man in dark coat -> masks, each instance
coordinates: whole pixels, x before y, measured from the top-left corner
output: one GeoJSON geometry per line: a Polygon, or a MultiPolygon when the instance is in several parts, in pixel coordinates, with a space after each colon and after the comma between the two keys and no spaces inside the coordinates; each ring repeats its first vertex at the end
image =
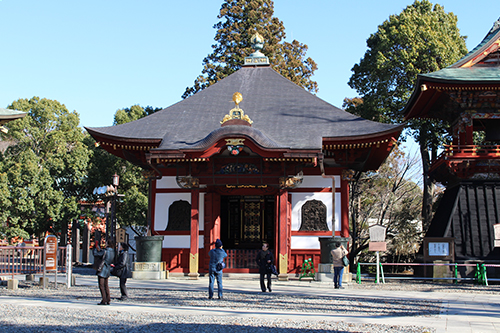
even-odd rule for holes
{"type": "Polygon", "coordinates": [[[259,267],[260,279],[260,284],[262,292],[266,292],[266,287],[264,281],[264,276],[267,275],[267,288],[270,292],[272,291],[271,286],[271,273],[272,275],[271,267],[274,263],[274,258],[272,253],[269,249],[269,244],[265,242],[262,246],[262,250],[257,253],[256,261],[259,267]]]}
{"type": "Polygon", "coordinates": [[[123,301],[128,299],[128,294],[127,290],[126,285],[127,278],[131,278],[131,272],[129,268],[129,262],[128,251],[129,247],[127,243],[119,243],[119,254],[115,265],[113,265],[113,272],[115,276],[119,277],[120,281],[121,300],[123,301]]]}

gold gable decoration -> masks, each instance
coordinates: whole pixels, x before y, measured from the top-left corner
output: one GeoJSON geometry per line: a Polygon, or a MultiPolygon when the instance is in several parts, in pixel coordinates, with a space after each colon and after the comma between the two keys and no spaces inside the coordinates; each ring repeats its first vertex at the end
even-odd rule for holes
{"type": "Polygon", "coordinates": [[[245,115],[243,110],[239,107],[239,103],[243,100],[242,95],[241,93],[237,92],[235,92],[232,99],[235,103],[235,108],[231,109],[229,113],[230,114],[225,115],[223,119],[220,123],[223,124],[228,121],[230,120],[237,119],[243,120],[251,124],[254,122],[246,115],[245,115]]]}

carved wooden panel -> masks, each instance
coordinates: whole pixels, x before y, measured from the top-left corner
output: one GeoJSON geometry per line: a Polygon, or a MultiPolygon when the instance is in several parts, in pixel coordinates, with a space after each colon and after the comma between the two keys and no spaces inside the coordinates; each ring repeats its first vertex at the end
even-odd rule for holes
{"type": "Polygon", "coordinates": [[[261,202],[244,202],[243,219],[243,240],[246,242],[259,242],[261,235],[261,202]]]}
{"type": "Polygon", "coordinates": [[[184,200],[179,200],[172,203],[169,208],[169,216],[166,231],[190,231],[191,209],[191,204],[184,200]]]}
{"type": "Polygon", "coordinates": [[[327,210],[325,205],[322,201],[316,200],[308,200],[302,207],[301,212],[302,222],[299,231],[328,231],[327,218],[327,210]]]}

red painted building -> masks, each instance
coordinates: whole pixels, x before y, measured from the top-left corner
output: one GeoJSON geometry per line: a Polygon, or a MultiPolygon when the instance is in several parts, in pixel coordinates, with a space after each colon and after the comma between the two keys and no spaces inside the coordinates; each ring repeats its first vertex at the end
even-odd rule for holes
{"type": "Polygon", "coordinates": [[[276,262],[281,278],[286,278],[288,273],[297,272],[304,259],[312,258],[317,265],[320,258],[319,237],[349,236],[348,201],[348,181],[355,171],[375,170],[386,159],[404,126],[377,123],[354,116],[322,100],[283,77],[271,68],[266,57],[257,52],[246,59],[241,69],[206,89],[176,104],[137,121],[117,126],[87,129],[99,144],[107,151],[151,171],[149,212],[152,235],[165,235],[162,256],[169,271],[189,273],[191,277],[208,271],[208,253],[217,238],[221,239],[228,254],[226,272],[256,272],[255,256],[263,241],[267,241],[275,252],[276,262]]]}
{"type": "Polygon", "coordinates": [[[450,124],[451,144],[446,146],[444,152],[432,163],[429,174],[434,180],[443,184],[447,188],[426,235],[428,237],[450,237],[455,239],[455,253],[458,260],[485,259],[500,260],[500,73],[500,20],[498,20],[480,44],[456,63],[446,68],[429,74],[419,75],[415,89],[405,111],[406,119],[419,118],[438,119],[450,124]]]}

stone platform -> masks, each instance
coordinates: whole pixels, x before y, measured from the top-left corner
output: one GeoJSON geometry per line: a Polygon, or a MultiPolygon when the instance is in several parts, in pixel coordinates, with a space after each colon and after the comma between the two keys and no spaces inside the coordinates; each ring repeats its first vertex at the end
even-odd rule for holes
{"type": "Polygon", "coordinates": [[[168,273],[169,273],[166,269],[166,262],[133,262],[132,278],[136,280],[157,280],[168,279],[168,273]]]}

